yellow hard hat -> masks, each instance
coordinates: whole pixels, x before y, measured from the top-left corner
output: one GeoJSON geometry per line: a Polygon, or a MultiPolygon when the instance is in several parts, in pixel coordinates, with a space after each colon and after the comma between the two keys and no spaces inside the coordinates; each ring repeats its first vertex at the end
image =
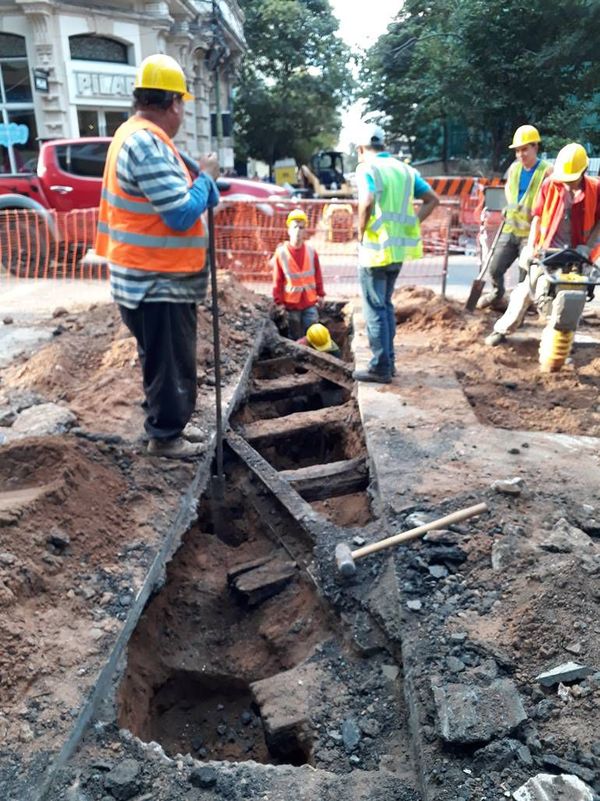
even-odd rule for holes
{"type": "Polygon", "coordinates": [[[525,146],[527,145],[541,142],[541,138],[538,129],[531,125],[522,125],[514,132],[512,144],[508,147],[512,149],[525,146]]]}
{"type": "Polygon", "coordinates": [[[570,143],[561,149],[556,158],[552,174],[552,179],[556,181],[565,182],[570,182],[578,180],[589,165],[589,159],[585,149],[581,144],[575,143],[570,143]]]}
{"type": "Polygon", "coordinates": [[[303,222],[306,226],[308,223],[308,218],[305,212],[302,209],[298,208],[291,211],[288,215],[286,221],[286,226],[289,226],[292,222],[296,221],[303,222]]]}
{"type": "Polygon", "coordinates": [[[318,351],[327,351],[331,349],[332,342],[330,334],[326,326],[319,323],[311,325],[306,332],[306,336],[309,343],[318,351]]]}
{"type": "Polygon", "coordinates": [[[184,100],[193,100],[194,96],[187,91],[186,79],[183,70],[176,60],[166,54],[154,54],[144,59],[137,70],[134,88],[147,89],[157,89],[181,94],[184,100]]]}

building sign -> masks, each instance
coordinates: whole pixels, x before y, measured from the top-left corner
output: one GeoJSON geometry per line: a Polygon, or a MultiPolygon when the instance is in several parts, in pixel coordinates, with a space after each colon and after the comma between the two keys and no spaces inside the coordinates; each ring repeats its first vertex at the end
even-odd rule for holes
{"type": "Polygon", "coordinates": [[[23,145],[27,143],[29,139],[29,128],[27,125],[14,123],[4,124],[6,123],[0,123],[0,145],[7,147],[11,145],[23,145]]]}
{"type": "Polygon", "coordinates": [[[134,86],[134,76],[127,74],[117,74],[74,71],[75,80],[76,94],[81,98],[131,98],[134,86]]]}

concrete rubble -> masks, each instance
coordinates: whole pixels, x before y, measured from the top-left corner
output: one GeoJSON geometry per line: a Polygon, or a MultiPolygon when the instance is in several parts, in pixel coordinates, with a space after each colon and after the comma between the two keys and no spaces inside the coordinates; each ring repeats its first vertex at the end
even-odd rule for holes
{"type": "Polygon", "coordinates": [[[561,775],[537,774],[512,794],[514,801],[596,801],[597,797],[590,788],[575,776],[571,775],[561,775]]]}
{"type": "Polygon", "coordinates": [[[593,674],[595,670],[575,662],[567,662],[538,675],[536,679],[543,687],[551,687],[562,683],[578,681],[587,677],[593,674]]]}

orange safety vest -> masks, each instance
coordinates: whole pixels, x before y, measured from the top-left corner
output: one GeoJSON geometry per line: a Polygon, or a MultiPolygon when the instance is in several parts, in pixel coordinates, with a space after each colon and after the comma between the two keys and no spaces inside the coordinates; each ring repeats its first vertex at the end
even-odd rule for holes
{"type": "Polygon", "coordinates": [[[147,199],[131,195],[122,189],[117,178],[117,158],[123,144],[136,131],[147,129],[163,141],[174,152],[190,187],[192,179],[174,144],[163,129],[148,120],[133,116],[117,129],[109,148],[104,171],[95,253],[106,258],[108,262],[125,268],[170,273],[188,273],[199,272],[204,267],[207,244],[204,227],[201,218],[188,230],[181,232],[175,231],[166,224],[147,199]]]}
{"type": "Polygon", "coordinates": [[[305,248],[303,264],[299,265],[292,254],[287,243],[285,243],[277,247],[276,257],[283,270],[286,280],[283,301],[286,306],[293,306],[299,304],[303,294],[308,304],[315,304],[318,298],[316,289],[315,272],[315,252],[310,246],[305,244],[305,248]]]}
{"type": "MultiPolygon", "coordinates": [[[[550,179],[545,199],[538,232],[536,247],[549,248],[564,213],[563,187],[555,181],[550,179]]],[[[600,184],[597,180],[584,175],[584,183],[583,187],[584,197],[583,201],[584,207],[583,242],[578,244],[586,243],[595,224],[596,213],[600,184]]],[[[594,253],[599,249],[595,248],[594,253]]]]}

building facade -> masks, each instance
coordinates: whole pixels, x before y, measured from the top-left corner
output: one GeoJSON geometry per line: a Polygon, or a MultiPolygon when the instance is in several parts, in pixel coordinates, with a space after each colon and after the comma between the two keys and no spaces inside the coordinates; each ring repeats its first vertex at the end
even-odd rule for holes
{"type": "Polygon", "coordinates": [[[218,149],[222,167],[233,168],[232,113],[231,97],[238,65],[244,51],[243,14],[235,0],[158,0],[154,2],[111,0],[110,6],[91,1],[25,0],[0,0],[0,172],[16,172],[34,168],[40,140],[86,136],[110,136],[131,113],[132,91],[136,67],[146,56],[160,52],[173,56],[184,68],[189,89],[197,98],[186,105],[186,116],[177,140],[181,148],[194,157],[218,149]]]}

